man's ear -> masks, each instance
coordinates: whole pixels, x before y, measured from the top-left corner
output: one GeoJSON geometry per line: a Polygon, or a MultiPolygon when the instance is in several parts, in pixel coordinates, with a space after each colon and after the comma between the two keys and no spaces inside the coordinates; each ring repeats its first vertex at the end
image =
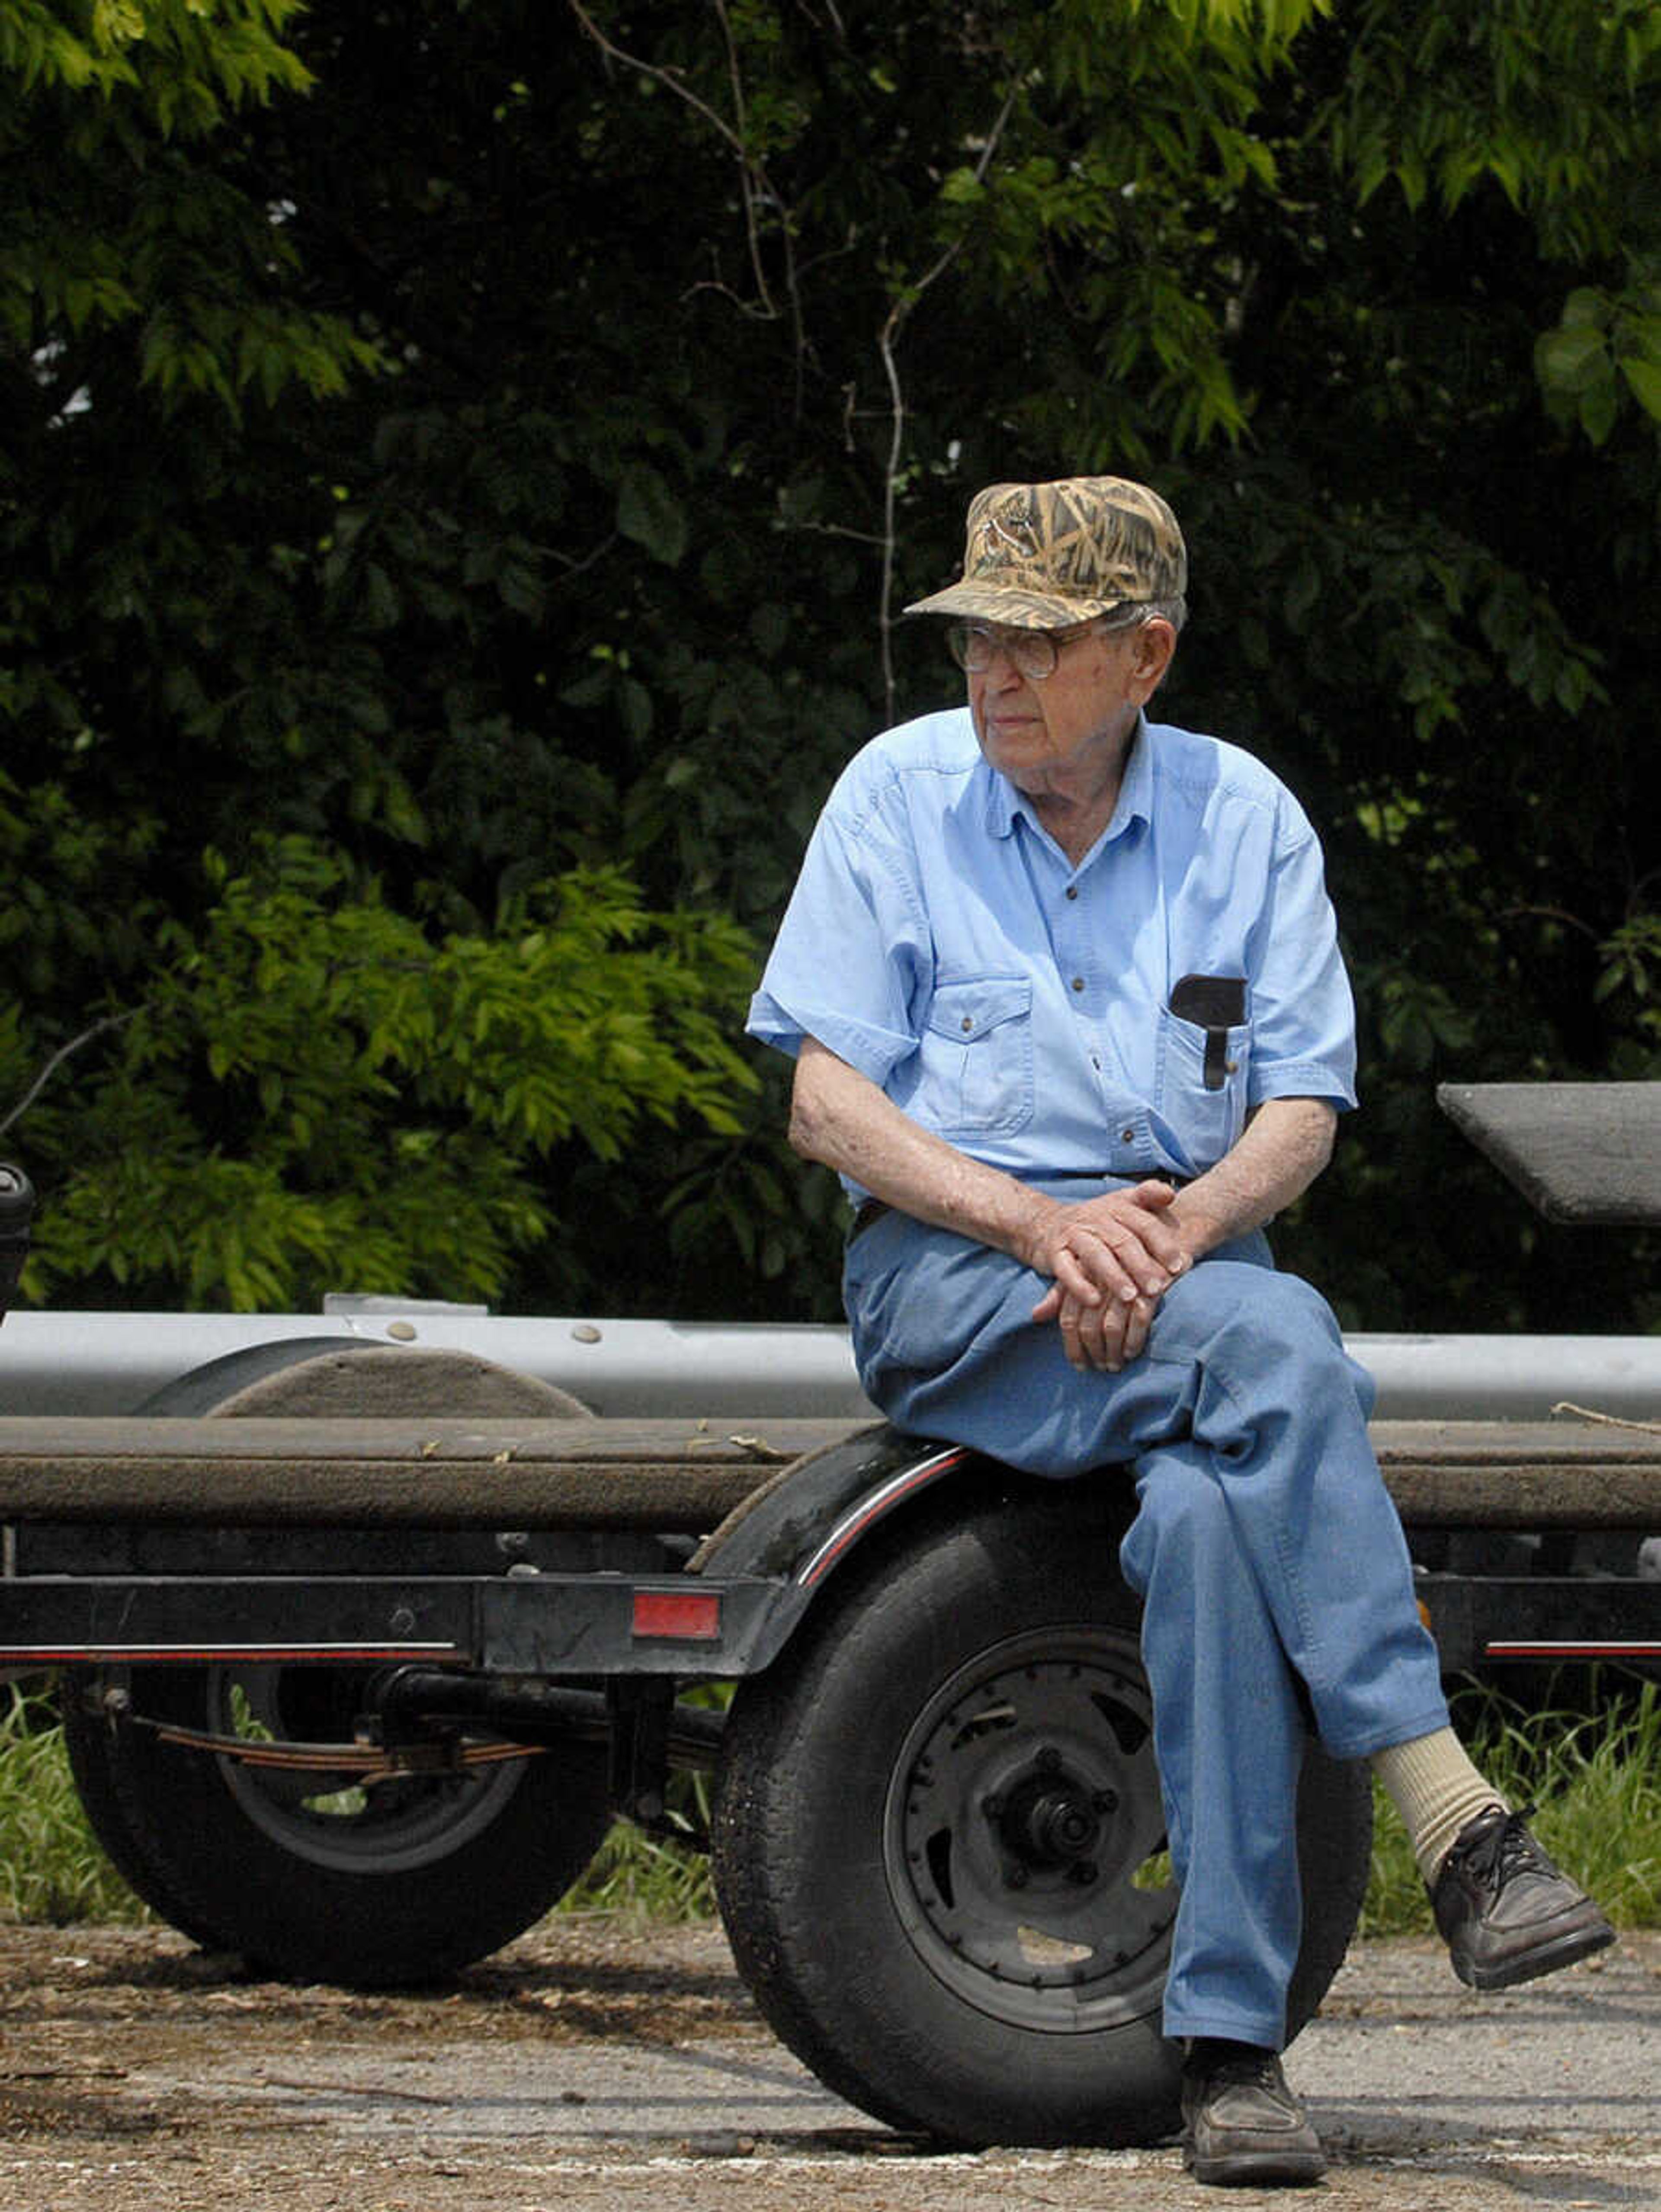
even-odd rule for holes
{"type": "Polygon", "coordinates": [[[1177,647],[1177,632],[1172,623],[1163,617],[1153,617],[1141,625],[1135,635],[1131,674],[1132,690],[1137,705],[1144,706],[1158,690],[1170,667],[1177,647]]]}

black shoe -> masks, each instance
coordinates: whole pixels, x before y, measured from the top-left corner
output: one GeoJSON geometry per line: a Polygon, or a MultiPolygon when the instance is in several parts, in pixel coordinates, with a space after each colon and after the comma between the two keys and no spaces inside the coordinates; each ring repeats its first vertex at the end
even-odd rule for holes
{"type": "Polygon", "coordinates": [[[1512,1814],[1497,1806],[1464,1825],[1447,1855],[1431,1893],[1437,1925],[1450,1948],[1454,1971],[1466,1984],[1483,1990],[1507,1987],[1546,1974],[1608,1947],[1615,1934],[1595,1903],[1557,1869],[1524,1825],[1532,1806],[1512,1814]]]}
{"type": "Polygon", "coordinates": [[[1272,2051],[1220,2039],[1196,2039],[1190,2047],[1182,2081],[1184,2161],[1199,2182],[1224,2185],[1303,2185],[1318,2182],[1326,2172],[1326,2162],[1317,2135],[1284,2077],[1279,2059],[1272,2051]]]}

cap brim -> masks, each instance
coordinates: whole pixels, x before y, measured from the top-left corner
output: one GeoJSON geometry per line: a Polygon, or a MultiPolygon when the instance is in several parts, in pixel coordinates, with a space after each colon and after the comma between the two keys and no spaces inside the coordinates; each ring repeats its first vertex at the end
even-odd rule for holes
{"type": "Polygon", "coordinates": [[[1090,620],[1133,603],[1123,599],[1040,594],[1015,586],[970,581],[962,581],[904,607],[904,614],[937,614],[991,621],[1013,628],[1059,629],[1090,620]]]}

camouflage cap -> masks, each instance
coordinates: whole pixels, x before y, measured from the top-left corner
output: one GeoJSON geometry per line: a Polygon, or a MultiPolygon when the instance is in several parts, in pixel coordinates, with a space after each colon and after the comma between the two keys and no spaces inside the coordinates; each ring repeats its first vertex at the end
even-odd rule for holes
{"type": "Polygon", "coordinates": [[[979,491],[969,507],[963,577],[959,581],[905,608],[906,613],[935,613],[990,620],[1017,628],[1060,628],[1138,603],[1179,598],[1186,588],[1186,550],[1176,517],[1162,498],[1141,483],[1115,477],[1079,477],[1033,485],[997,484],[979,491]]]}

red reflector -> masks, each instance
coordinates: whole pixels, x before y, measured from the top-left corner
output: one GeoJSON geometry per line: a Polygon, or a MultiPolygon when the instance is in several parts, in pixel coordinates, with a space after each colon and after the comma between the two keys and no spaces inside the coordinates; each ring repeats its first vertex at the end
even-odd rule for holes
{"type": "Polygon", "coordinates": [[[721,1632],[721,1597],[719,1592],[689,1592],[636,1589],[633,1595],[632,1630],[634,1637],[714,1641],[721,1632]]]}

